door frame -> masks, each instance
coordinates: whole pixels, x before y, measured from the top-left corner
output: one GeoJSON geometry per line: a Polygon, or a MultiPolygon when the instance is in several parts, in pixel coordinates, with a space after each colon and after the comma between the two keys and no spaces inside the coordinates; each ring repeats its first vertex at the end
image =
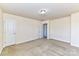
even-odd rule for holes
{"type": "Polygon", "coordinates": [[[47,26],[47,39],[50,39],[50,20],[45,20],[47,21],[42,21],[42,39],[43,37],[43,24],[45,24],[46,22],[47,26]]]}
{"type": "Polygon", "coordinates": [[[49,24],[45,23],[43,25],[43,38],[47,38],[47,25],[49,24]]]}

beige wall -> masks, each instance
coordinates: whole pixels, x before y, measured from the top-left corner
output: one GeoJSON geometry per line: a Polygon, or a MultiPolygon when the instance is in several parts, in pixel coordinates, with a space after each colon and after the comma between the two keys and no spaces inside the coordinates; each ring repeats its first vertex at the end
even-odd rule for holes
{"type": "Polygon", "coordinates": [[[49,27],[50,31],[49,29],[50,32],[49,33],[50,39],[55,39],[60,41],[69,42],[70,42],[70,16],[66,17],[64,17],[56,19],[50,20],[50,24],[49,22],[50,26],[49,27]]]}
{"type": "Polygon", "coordinates": [[[0,8],[0,54],[2,50],[2,49],[3,37],[3,25],[2,14],[2,10],[0,8]]]}

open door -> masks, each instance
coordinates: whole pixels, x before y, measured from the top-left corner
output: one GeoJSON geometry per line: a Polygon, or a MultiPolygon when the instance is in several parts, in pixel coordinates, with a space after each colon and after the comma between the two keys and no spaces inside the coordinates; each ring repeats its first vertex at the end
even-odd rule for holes
{"type": "Polygon", "coordinates": [[[47,38],[47,23],[46,23],[44,24],[43,25],[43,38],[47,38]]]}

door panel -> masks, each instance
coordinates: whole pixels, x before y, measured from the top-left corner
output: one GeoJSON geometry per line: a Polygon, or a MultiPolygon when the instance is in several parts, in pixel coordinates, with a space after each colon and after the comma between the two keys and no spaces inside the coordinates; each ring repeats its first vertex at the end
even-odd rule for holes
{"type": "Polygon", "coordinates": [[[7,46],[15,44],[16,34],[16,24],[14,19],[12,19],[6,18],[5,21],[4,25],[5,33],[5,41],[4,39],[5,43],[4,41],[5,46],[7,46]]]}

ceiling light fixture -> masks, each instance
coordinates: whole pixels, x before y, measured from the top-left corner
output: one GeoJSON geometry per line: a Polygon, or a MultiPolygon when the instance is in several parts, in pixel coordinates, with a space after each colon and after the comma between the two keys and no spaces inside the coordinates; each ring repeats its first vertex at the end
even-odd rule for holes
{"type": "Polygon", "coordinates": [[[45,9],[42,9],[38,12],[42,15],[47,13],[47,10],[45,9]]]}

